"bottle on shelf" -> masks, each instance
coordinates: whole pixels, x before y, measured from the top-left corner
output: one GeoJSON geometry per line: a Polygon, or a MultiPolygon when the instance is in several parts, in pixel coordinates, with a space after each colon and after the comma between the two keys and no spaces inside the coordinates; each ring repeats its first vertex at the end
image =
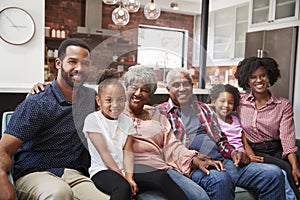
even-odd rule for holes
{"type": "Polygon", "coordinates": [[[61,26],[61,30],[60,37],[62,38],[66,38],[66,33],[64,29],[64,26],[61,26]]]}
{"type": "Polygon", "coordinates": [[[50,58],[54,57],[54,53],[52,49],[48,49],[47,54],[48,57],[50,58]]]}
{"type": "Polygon", "coordinates": [[[45,27],[45,37],[50,37],[51,36],[50,33],[50,27],[45,27]]]}
{"type": "Polygon", "coordinates": [[[58,28],[58,30],[56,30],[56,38],[61,38],[61,32],[58,28]]]}
{"type": "Polygon", "coordinates": [[[132,54],[128,56],[127,61],[130,62],[134,63],[135,61],[135,56],[136,55],[132,54]]]}
{"type": "Polygon", "coordinates": [[[53,57],[56,58],[58,57],[58,49],[55,49],[53,53],[53,57]]]}
{"type": "Polygon", "coordinates": [[[52,38],[56,38],[56,30],[53,28],[51,31],[51,36],[52,38]]]}

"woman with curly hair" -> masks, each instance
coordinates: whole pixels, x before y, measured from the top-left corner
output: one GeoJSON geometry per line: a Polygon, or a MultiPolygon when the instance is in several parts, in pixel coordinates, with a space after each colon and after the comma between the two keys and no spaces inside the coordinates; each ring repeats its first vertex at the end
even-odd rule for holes
{"type": "Polygon", "coordinates": [[[256,57],[249,57],[241,61],[238,65],[235,77],[238,81],[239,86],[248,92],[241,95],[241,97],[237,111],[243,129],[249,144],[256,155],[264,157],[264,163],[269,163],[276,164],[287,172],[290,185],[291,185],[298,199],[300,199],[299,184],[300,171],[296,153],[297,152],[297,148],[295,144],[295,132],[293,108],[291,102],[287,99],[277,96],[269,90],[269,87],[273,86],[280,76],[280,72],[278,64],[273,58],[267,57],[260,58],[256,57]]]}

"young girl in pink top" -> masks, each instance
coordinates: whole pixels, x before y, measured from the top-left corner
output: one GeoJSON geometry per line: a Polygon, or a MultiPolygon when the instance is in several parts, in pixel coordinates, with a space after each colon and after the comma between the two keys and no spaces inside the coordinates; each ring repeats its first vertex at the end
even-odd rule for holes
{"type": "Polygon", "coordinates": [[[243,131],[239,120],[237,116],[233,114],[233,113],[238,105],[240,98],[239,92],[237,88],[229,84],[224,85],[222,84],[217,84],[211,91],[211,100],[217,115],[218,116],[218,120],[220,127],[227,137],[230,144],[234,146],[238,150],[244,152],[246,151],[252,162],[263,162],[263,157],[255,155],[253,151],[247,142],[247,140],[244,131],[243,131]]]}
{"type": "MultiPolygon", "coordinates": [[[[234,146],[236,150],[246,152],[250,158],[251,162],[264,162],[264,157],[258,156],[256,155],[248,143],[244,132],[242,128],[239,120],[237,116],[233,114],[239,104],[240,99],[240,95],[238,89],[230,84],[222,85],[224,84],[219,84],[212,88],[210,97],[218,118],[218,122],[221,129],[227,137],[229,143],[234,146]]],[[[292,200],[296,199],[295,195],[287,179],[286,172],[282,170],[285,176],[286,199],[292,200]]]]}

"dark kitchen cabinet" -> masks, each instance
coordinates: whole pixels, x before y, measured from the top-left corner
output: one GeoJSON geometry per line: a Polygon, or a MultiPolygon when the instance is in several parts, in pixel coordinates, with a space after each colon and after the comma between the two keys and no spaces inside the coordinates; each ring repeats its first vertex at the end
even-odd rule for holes
{"type": "Polygon", "coordinates": [[[297,27],[286,28],[273,30],[253,32],[246,33],[246,40],[245,57],[256,56],[258,55],[258,50],[262,50],[262,56],[266,56],[274,58],[278,62],[281,74],[281,78],[269,89],[277,95],[287,98],[292,102],[293,98],[294,84],[294,78],[296,55],[296,51],[297,31],[298,33],[297,27]]]}

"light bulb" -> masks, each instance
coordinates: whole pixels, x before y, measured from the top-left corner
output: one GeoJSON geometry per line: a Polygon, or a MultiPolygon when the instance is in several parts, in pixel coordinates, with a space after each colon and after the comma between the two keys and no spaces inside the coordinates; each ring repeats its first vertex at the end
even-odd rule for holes
{"type": "Polygon", "coordinates": [[[150,2],[145,5],[144,10],[144,15],[147,19],[152,20],[158,19],[160,15],[161,11],[161,10],[156,2],[153,1],[155,0],[151,0],[150,2]]]}
{"type": "Polygon", "coordinates": [[[121,16],[125,15],[124,14],[124,10],[123,9],[119,9],[118,11],[118,15],[121,16]]]}
{"type": "Polygon", "coordinates": [[[176,2],[172,2],[171,1],[170,6],[173,10],[179,10],[178,3],[176,2]]]}
{"type": "Polygon", "coordinates": [[[114,24],[123,26],[127,24],[128,24],[129,20],[129,16],[130,18],[128,11],[120,5],[119,7],[113,10],[112,15],[112,20],[114,23],[114,24]]]}
{"type": "Polygon", "coordinates": [[[154,10],[155,9],[155,5],[154,4],[150,4],[149,8],[150,10],[154,10]]]}
{"type": "Polygon", "coordinates": [[[140,0],[123,0],[123,4],[126,9],[130,12],[137,12],[139,10],[140,6],[140,0]]]}
{"type": "Polygon", "coordinates": [[[110,5],[114,5],[119,1],[117,0],[103,0],[104,3],[110,5]]]}

